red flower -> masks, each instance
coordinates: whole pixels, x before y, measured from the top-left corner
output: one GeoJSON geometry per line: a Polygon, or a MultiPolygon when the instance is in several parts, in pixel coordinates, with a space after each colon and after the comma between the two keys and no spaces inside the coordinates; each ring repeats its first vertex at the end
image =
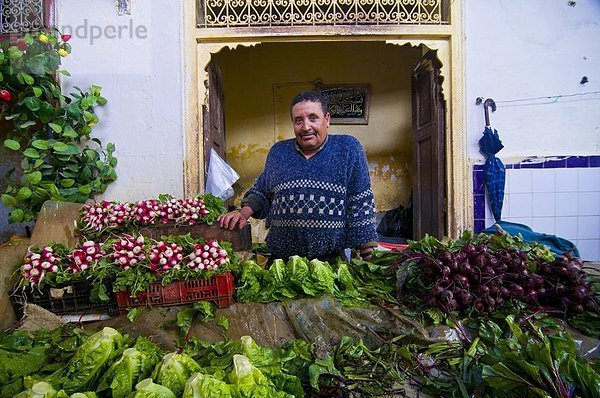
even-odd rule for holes
{"type": "Polygon", "coordinates": [[[7,102],[11,100],[11,95],[9,91],[7,90],[0,90],[0,100],[6,101],[7,102]]]}
{"type": "Polygon", "coordinates": [[[61,34],[61,39],[63,42],[67,42],[71,39],[71,35],[69,34],[63,34],[62,36],[61,34]]]}
{"type": "Polygon", "coordinates": [[[17,46],[20,50],[24,51],[26,50],[28,46],[26,42],[24,40],[20,39],[16,42],[17,46]]]}

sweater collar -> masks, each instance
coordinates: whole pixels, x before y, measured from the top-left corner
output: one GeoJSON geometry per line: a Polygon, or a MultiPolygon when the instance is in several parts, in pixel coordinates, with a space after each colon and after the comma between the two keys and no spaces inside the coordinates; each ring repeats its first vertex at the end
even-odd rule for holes
{"type": "MultiPolygon", "coordinates": [[[[319,146],[313,154],[312,156],[314,156],[324,148],[329,139],[329,133],[326,137],[326,138],[323,143],[319,146]]],[[[301,148],[297,141],[294,138],[294,142],[296,150],[304,157],[306,157],[307,156],[303,153],[301,148]]]]}

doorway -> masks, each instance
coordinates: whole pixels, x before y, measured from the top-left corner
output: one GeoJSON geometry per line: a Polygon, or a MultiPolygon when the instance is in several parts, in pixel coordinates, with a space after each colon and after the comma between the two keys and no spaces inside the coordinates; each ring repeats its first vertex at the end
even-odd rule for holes
{"type": "MultiPolygon", "coordinates": [[[[244,192],[249,188],[262,169],[270,146],[277,141],[293,137],[289,116],[289,104],[294,95],[301,91],[314,89],[316,85],[367,85],[369,89],[368,123],[364,124],[331,124],[330,134],[351,134],[361,141],[367,155],[377,210],[380,215],[399,209],[410,209],[415,176],[413,146],[412,69],[422,57],[423,51],[420,47],[391,45],[381,41],[338,42],[298,42],[264,43],[251,47],[225,48],[211,56],[211,67],[217,65],[221,71],[224,100],[226,156],[228,163],[242,176],[235,187],[234,204],[239,205],[244,192]]],[[[266,232],[264,227],[254,225],[253,233],[255,241],[263,241],[266,232]]],[[[412,234],[401,238],[414,238],[412,234]]]]}

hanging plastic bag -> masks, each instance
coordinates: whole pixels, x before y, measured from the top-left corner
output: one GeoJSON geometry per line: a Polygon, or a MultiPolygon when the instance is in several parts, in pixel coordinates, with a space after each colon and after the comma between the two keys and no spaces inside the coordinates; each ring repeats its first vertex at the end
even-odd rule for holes
{"type": "Polygon", "coordinates": [[[211,148],[206,184],[206,192],[225,200],[233,196],[234,192],[232,186],[240,177],[238,173],[221,158],[213,148],[211,148]]]}

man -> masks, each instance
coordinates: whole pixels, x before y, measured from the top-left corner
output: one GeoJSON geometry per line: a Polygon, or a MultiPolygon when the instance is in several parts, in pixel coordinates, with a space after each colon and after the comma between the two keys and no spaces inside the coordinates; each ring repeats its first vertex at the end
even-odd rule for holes
{"type": "Polygon", "coordinates": [[[330,119],[326,99],[319,92],[304,92],[292,99],[291,112],[295,138],[278,142],[273,146],[268,154],[264,170],[243,198],[241,210],[221,215],[218,219],[221,227],[233,230],[238,224],[240,228],[245,226],[250,216],[259,219],[266,218],[270,228],[265,242],[273,257],[285,259],[293,255],[330,261],[343,254],[344,248],[357,248],[363,259],[369,259],[373,247],[377,246],[374,203],[365,154],[360,143],[354,137],[346,135],[327,135],[330,119]]]}

